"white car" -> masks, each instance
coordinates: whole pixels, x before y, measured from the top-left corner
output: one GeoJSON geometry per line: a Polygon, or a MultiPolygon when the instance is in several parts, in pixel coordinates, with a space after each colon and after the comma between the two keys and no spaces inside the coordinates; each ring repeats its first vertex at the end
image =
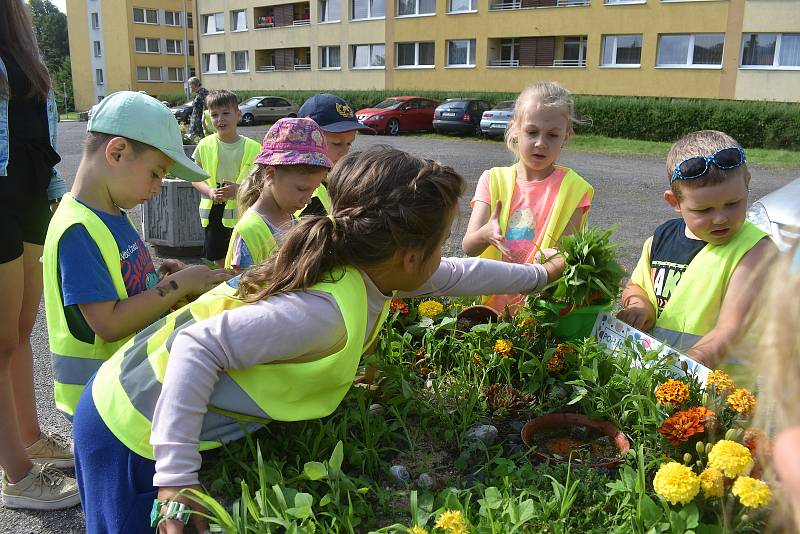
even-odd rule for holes
{"type": "Polygon", "coordinates": [[[757,226],[768,233],[780,250],[785,251],[789,249],[800,240],[800,177],[777,190],[770,193],[753,203],[748,212],[747,218],[757,226]]]}

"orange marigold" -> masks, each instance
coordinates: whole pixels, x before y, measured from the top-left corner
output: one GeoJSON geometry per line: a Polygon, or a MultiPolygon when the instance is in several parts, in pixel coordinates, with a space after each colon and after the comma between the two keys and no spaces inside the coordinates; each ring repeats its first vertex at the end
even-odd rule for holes
{"type": "Polygon", "coordinates": [[[689,387],[683,382],[673,379],[671,379],[659,385],[656,390],[655,395],[659,403],[667,405],[678,406],[687,400],[689,396],[689,387]]]}
{"type": "Polygon", "coordinates": [[[575,353],[575,349],[570,345],[565,343],[560,343],[556,348],[556,354],[557,354],[563,357],[569,354],[575,353]]]}
{"type": "Polygon", "coordinates": [[[508,357],[512,355],[513,351],[513,344],[509,340],[503,339],[498,339],[495,343],[493,349],[496,353],[502,357],[508,357]]]}
{"type": "Polygon", "coordinates": [[[677,446],[685,442],[694,435],[704,432],[707,423],[717,415],[714,412],[703,407],[698,407],[680,411],[665,420],[663,425],[657,429],[672,445],[677,446]]]}
{"type": "Polygon", "coordinates": [[[390,313],[393,314],[399,311],[399,315],[404,316],[409,315],[409,308],[408,304],[401,299],[397,298],[393,298],[390,305],[390,313]]]}
{"type": "Polygon", "coordinates": [[[732,410],[745,415],[749,414],[753,407],[755,407],[757,401],[755,396],[745,388],[737,388],[727,398],[727,404],[732,410]]]}
{"type": "Polygon", "coordinates": [[[561,372],[564,368],[566,363],[564,357],[561,353],[557,352],[548,360],[547,365],[548,371],[552,373],[556,373],[561,372]]]}

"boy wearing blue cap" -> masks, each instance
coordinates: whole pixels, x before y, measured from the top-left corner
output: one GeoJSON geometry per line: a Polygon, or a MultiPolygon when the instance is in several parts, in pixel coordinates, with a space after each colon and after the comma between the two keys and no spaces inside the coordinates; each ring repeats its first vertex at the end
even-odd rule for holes
{"type": "Polygon", "coordinates": [[[157,273],[147,248],[125,212],[160,192],[162,178],[168,173],[189,181],[203,180],[208,176],[184,155],[178,124],[168,109],[152,97],[131,91],[121,91],[108,96],[93,108],[89,119],[82,157],[71,192],[64,196],[49,226],[44,247],[44,292],[49,338],[53,361],[56,406],[65,414],[72,416],[83,388],[100,365],[133,334],[156,320],[185,297],[199,295],[230,276],[228,271],[213,271],[204,266],[186,266],[174,260],[162,264],[163,278],[157,273]]]}
{"type": "MultiPolygon", "coordinates": [[[[328,149],[328,157],[334,165],[348,153],[358,131],[374,133],[371,128],[359,123],[350,105],[342,98],[330,93],[319,93],[309,98],[298,111],[298,116],[302,118],[311,118],[322,129],[328,149]]],[[[327,182],[323,181],[314,193],[310,202],[305,208],[296,214],[297,216],[314,215],[326,215],[330,210],[330,200],[326,187],[327,182]]]]}

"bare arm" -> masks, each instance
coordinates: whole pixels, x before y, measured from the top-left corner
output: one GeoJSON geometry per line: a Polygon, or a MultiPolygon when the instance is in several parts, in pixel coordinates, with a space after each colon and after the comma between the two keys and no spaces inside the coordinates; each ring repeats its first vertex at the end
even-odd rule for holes
{"type": "Polygon", "coordinates": [[[580,231],[585,209],[578,207],[575,211],[569,221],[562,234],[562,236],[572,235],[580,231]]]}
{"type": "Polygon", "coordinates": [[[493,212],[490,212],[490,206],[484,202],[475,200],[468,227],[462,242],[462,246],[466,254],[473,257],[482,254],[488,246],[492,245],[505,254],[507,250],[504,243],[504,239],[500,225],[499,219],[502,208],[502,201],[497,201],[493,212]]]}
{"type": "Polygon", "coordinates": [[[649,330],[654,326],[656,318],[656,312],[645,291],[631,280],[629,280],[622,294],[622,309],[618,314],[618,318],[636,328],[645,331],[649,330]]]}
{"type": "MultiPolygon", "coordinates": [[[[198,182],[191,182],[192,187],[199,191],[201,194],[207,198],[214,200],[216,195],[216,189],[212,188],[204,181],[200,181],[198,182]]],[[[202,168],[202,163],[198,160],[194,160],[197,165],[202,168]]]]}

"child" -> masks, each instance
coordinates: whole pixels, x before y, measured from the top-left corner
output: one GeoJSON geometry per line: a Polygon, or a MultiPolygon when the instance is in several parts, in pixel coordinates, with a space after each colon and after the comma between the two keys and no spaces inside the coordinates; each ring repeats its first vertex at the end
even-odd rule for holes
{"type": "MultiPolygon", "coordinates": [[[[534,261],[537,252],[553,247],[560,236],[573,234],[583,226],[593,197],[593,188],[580,176],[571,169],[555,164],[560,152],[573,133],[572,125],[575,121],[572,96],[562,87],[555,82],[540,82],[528,86],[516,100],[514,116],[506,132],[506,144],[519,160],[512,167],[496,167],[486,171],[481,176],[471,205],[473,209],[462,245],[467,255],[502,260],[507,262],[522,263],[534,261]]],[[[507,307],[512,314],[523,302],[521,295],[492,295],[486,299],[486,304],[500,313],[507,307]]]]}
{"type": "Polygon", "coordinates": [[[227,90],[214,90],[209,93],[205,100],[205,104],[210,113],[213,126],[217,129],[216,133],[201,139],[192,156],[196,163],[209,174],[208,180],[192,183],[201,194],[199,209],[201,223],[205,230],[204,256],[223,268],[233,228],[238,220],[236,195],[240,182],[248,175],[261,148],[257,142],[237,133],[237,125],[241,117],[236,95],[227,90]]]}
{"type": "Polygon", "coordinates": [[[225,262],[225,268],[244,269],[267,258],[276,247],[276,239],[283,228],[293,225],[296,220],[293,214],[308,204],[312,194],[333,165],[327,155],[327,149],[322,131],[312,119],[285,118],[278,121],[271,127],[264,138],[261,154],[255,159],[256,167],[247,178],[239,190],[238,199],[241,216],[235,227],[225,262]]]}
{"type": "MultiPolygon", "coordinates": [[[[298,111],[298,116],[314,120],[323,131],[328,149],[328,156],[334,165],[347,154],[359,131],[374,133],[372,129],[359,123],[352,109],[345,100],[335,95],[327,93],[320,93],[309,98],[298,111]]],[[[307,207],[295,214],[298,216],[327,214],[330,210],[330,198],[327,191],[324,180],[314,193],[307,207]]]]}
{"type": "Polygon", "coordinates": [[[163,176],[168,172],[187,180],[201,180],[206,175],[184,155],[178,126],[168,109],[150,96],[123,90],[108,96],[92,109],[83,154],[70,195],[64,196],[49,226],[44,248],[43,263],[46,313],[50,346],[53,356],[56,406],[68,416],[72,415],[83,388],[95,371],[134,333],[160,317],[184,297],[200,294],[231,275],[224,272],[214,272],[203,266],[188,267],[166,277],[160,281],[146,247],[125,212],[159,193],[163,176]]]}
{"type": "MultiPolygon", "coordinates": [[[[238,294],[228,282],[149,328],[105,364],[83,396],[74,421],[76,465],[88,532],[146,532],[153,498],[172,499],[183,487],[197,487],[201,451],[241,437],[244,430],[237,418],[247,418],[251,430],[270,419],[292,421],[324,417],[333,412],[351,386],[364,348],[371,345],[386,319],[393,293],[409,296],[534,291],[559,275],[565,266],[561,258],[545,265],[518,265],[480,259],[440,258],[456,212],[465,181],[451,169],[383,145],[347,157],[335,167],[329,183],[332,202],[331,215],[305,217],[290,231],[277,253],[230,282],[238,282],[238,294]]],[[[200,532],[207,527],[199,516],[193,517],[200,532]]],[[[180,531],[181,524],[171,520],[168,528],[180,531]]]]}
{"type": "Polygon", "coordinates": [[[731,136],[717,131],[698,131],[685,135],[673,145],[667,157],[667,172],[671,188],[664,193],[664,200],[682,217],[664,222],[645,243],[641,257],[623,295],[620,319],[643,331],[654,327],[653,335],[678,350],[682,350],[708,367],[714,367],[740,332],[746,313],[759,287],[755,273],[761,260],[773,247],[765,233],[745,219],[750,178],[743,149],[731,136]]]}
{"type": "Polygon", "coordinates": [[[204,136],[208,136],[218,132],[217,131],[213,124],[210,111],[206,108],[203,112],[203,121],[202,126],[203,128],[204,136]]]}

